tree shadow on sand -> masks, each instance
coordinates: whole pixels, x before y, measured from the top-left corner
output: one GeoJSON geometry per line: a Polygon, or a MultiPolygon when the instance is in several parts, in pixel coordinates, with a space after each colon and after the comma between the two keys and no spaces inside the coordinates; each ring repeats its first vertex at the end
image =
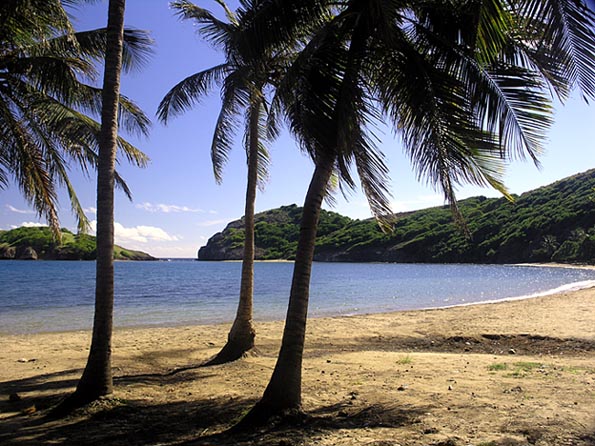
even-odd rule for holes
{"type": "MultiPolygon", "coordinates": [[[[69,369],[57,372],[41,374],[22,379],[0,382],[0,394],[2,397],[0,400],[0,413],[5,414],[18,414],[23,412],[27,412],[43,410],[55,404],[68,389],[74,388],[83,369],[69,369]],[[37,396],[33,399],[27,395],[30,392],[36,392],[37,396]]],[[[11,418],[17,415],[9,416],[5,416],[2,418],[11,418]]],[[[0,423],[0,433],[4,430],[0,423]]]]}
{"type": "MultiPolygon", "coordinates": [[[[93,446],[129,445],[134,446],[159,444],[180,446],[201,445],[228,446],[248,446],[257,445],[270,446],[306,444],[338,430],[390,427],[396,428],[415,423],[428,407],[403,408],[397,404],[361,406],[347,399],[336,404],[315,408],[307,414],[290,419],[275,419],[269,424],[252,431],[237,433],[230,430],[254,404],[255,400],[239,398],[220,397],[189,401],[179,401],[154,404],[146,400],[126,400],[115,398],[107,398],[97,401],[61,420],[47,421],[41,413],[28,416],[21,415],[8,424],[4,419],[0,425],[0,443],[5,446],[28,446],[50,444],[93,446]]],[[[176,379],[186,379],[180,375],[176,379]]]]}
{"type": "Polygon", "coordinates": [[[191,402],[181,401],[159,404],[151,404],[146,401],[130,401],[113,398],[105,398],[90,404],[84,408],[74,411],[70,416],[60,420],[46,421],[42,415],[29,417],[26,421],[22,421],[12,432],[0,433],[0,443],[6,446],[27,446],[53,444],[89,446],[167,444],[185,441],[207,434],[214,426],[231,425],[253,402],[240,399],[220,398],[191,402]]]}
{"type": "MultiPolygon", "coordinates": [[[[63,398],[73,391],[80,377],[81,369],[70,369],[57,372],[41,374],[26,378],[0,383],[0,415],[0,444],[44,444],[44,440],[37,439],[55,432],[59,442],[66,444],[101,444],[93,441],[87,443],[86,425],[83,429],[83,437],[70,443],[70,430],[77,431],[77,425],[88,423],[92,433],[95,418],[101,418],[105,414],[123,412],[116,415],[116,419],[126,420],[139,412],[139,407],[151,406],[145,402],[138,403],[109,397],[82,408],[63,420],[51,420],[51,409],[57,406],[63,398]],[[62,431],[67,432],[63,436],[62,431]]],[[[181,367],[168,372],[118,376],[113,379],[120,388],[141,384],[150,385],[174,385],[206,378],[213,376],[212,374],[199,376],[181,373],[181,367]]],[[[159,425],[157,421],[147,426],[159,425]]],[[[54,442],[52,438],[47,442],[54,442]]],[[[179,411],[174,411],[180,416],[179,411]]]]}
{"type": "Polygon", "coordinates": [[[175,444],[177,446],[286,446],[308,444],[313,444],[326,436],[341,430],[349,431],[356,429],[398,428],[419,422],[420,417],[429,408],[404,408],[396,404],[391,406],[379,404],[363,407],[350,407],[346,401],[332,405],[320,407],[306,414],[299,414],[292,417],[273,419],[266,425],[255,429],[238,432],[232,429],[175,444]]]}
{"type": "MultiPolygon", "coordinates": [[[[0,443],[4,446],[28,446],[50,444],[93,446],[131,445],[206,446],[287,446],[317,444],[337,438],[345,445],[362,436],[373,446],[394,444],[387,440],[396,435],[404,435],[413,428],[417,432],[422,432],[427,427],[423,416],[436,408],[429,404],[402,405],[398,400],[374,404],[361,400],[354,393],[330,405],[311,407],[306,415],[300,414],[292,418],[274,419],[268,424],[250,431],[237,433],[230,429],[243,417],[255,403],[254,399],[226,396],[154,402],[141,396],[136,399],[107,398],[97,401],[61,420],[47,421],[42,410],[30,415],[19,414],[9,419],[0,419],[0,443]]],[[[2,388],[25,388],[32,390],[35,385],[42,386],[45,379],[52,379],[53,399],[60,397],[59,391],[68,385],[70,374],[77,370],[68,370],[63,372],[48,374],[1,384],[2,388]]],[[[123,388],[145,383],[174,385],[206,378],[192,373],[181,373],[164,377],[160,374],[121,377],[123,388]]],[[[504,435],[492,442],[496,446],[524,446],[528,440],[521,440],[522,436],[533,438],[531,432],[517,431],[512,438],[504,435]]],[[[595,446],[595,430],[588,430],[586,434],[574,433],[572,439],[577,446],[595,446]]],[[[545,438],[553,433],[544,432],[545,438]]]]}

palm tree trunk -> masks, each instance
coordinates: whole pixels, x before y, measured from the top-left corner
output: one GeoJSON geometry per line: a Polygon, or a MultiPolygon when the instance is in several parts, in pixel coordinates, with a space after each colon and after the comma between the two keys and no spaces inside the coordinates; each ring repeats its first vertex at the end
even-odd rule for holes
{"type": "Polygon", "coordinates": [[[239,302],[235,319],[228,336],[227,343],[218,354],[203,366],[208,366],[226,363],[237,360],[254,347],[255,331],[253,325],[254,254],[255,249],[254,236],[255,224],[254,217],[258,178],[259,118],[260,104],[256,103],[251,106],[249,120],[250,130],[248,158],[248,169],[244,219],[245,234],[241,278],[239,302]]]}
{"type": "Polygon", "coordinates": [[[311,271],[315,246],[316,236],[322,202],[333,170],[333,157],[326,157],[318,160],[305,200],[295,262],[288,308],[281,347],[276,365],[269,383],[262,398],[240,422],[237,426],[238,430],[253,425],[261,424],[272,416],[277,414],[301,411],[301,383],[302,361],[305,339],[311,271]]]}
{"type": "Polygon", "coordinates": [[[118,102],[120,86],[120,75],[122,63],[123,33],[125,0],[110,0],[109,4],[106,53],[102,97],[102,116],[99,145],[97,192],[97,250],[95,308],[91,346],[86,367],[74,393],[58,408],[57,412],[67,412],[113,392],[113,384],[111,364],[111,346],[113,322],[114,287],[114,265],[113,261],[114,243],[114,180],[118,125],[118,102]]]}

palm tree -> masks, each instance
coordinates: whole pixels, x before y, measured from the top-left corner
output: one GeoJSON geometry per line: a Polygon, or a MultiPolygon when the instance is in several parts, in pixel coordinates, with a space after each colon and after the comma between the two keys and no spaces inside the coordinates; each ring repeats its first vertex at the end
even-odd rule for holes
{"type": "MultiPolygon", "coordinates": [[[[291,130],[314,161],[315,169],[306,197],[281,350],[271,378],[262,398],[239,424],[240,428],[264,422],[274,415],[301,411],[301,368],[306,326],[310,276],[318,215],[334,170],[348,186],[354,184],[348,168],[354,164],[374,214],[382,220],[388,213],[386,185],[388,174],[381,155],[375,148],[372,126],[381,117],[392,123],[421,178],[426,178],[443,191],[456,216],[456,185],[467,182],[493,187],[508,195],[501,180],[504,164],[513,157],[527,155],[537,161],[545,131],[551,122],[551,98],[545,93],[550,89],[563,99],[577,84],[588,98],[595,98],[595,15],[584,3],[572,0],[495,0],[482,2],[353,0],[338,3],[321,0],[318,4],[330,8],[331,18],[312,35],[277,90],[276,104],[282,108],[291,130]]],[[[292,0],[282,3],[263,0],[260,5],[263,26],[254,26],[252,31],[266,37],[267,12],[283,7],[290,11],[297,5],[292,0]]],[[[292,26],[280,24],[275,30],[270,42],[278,43],[284,31],[292,26]]]]}
{"type": "Polygon", "coordinates": [[[229,333],[227,342],[220,352],[204,365],[220,364],[238,359],[254,347],[255,330],[253,324],[254,252],[254,212],[257,188],[266,178],[268,162],[268,151],[263,143],[269,138],[264,128],[267,112],[266,87],[270,85],[280,59],[280,55],[253,58],[250,47],[240,37],[244,25],[242,20],[247,11],[240,9],[234,14],[222,0],[216,0],[224,8],[228,22],[224,22],[214,17],[210,12],[187,1],[183,0],[171,3],[182,19],[192,19],[200,26],[199,31],[209,41],[224,52],[226,60],[221,64],[189,76],[171,89],[159,105],[158,116],[164,123],[172,116],[187,110],[209,92],[215,83],[221,86],[222,105],[212,140],[211,153],[216,182],[222,182],[222,170],[233,142],[233,134],[239,115],[243,109],[245,123],[244,142],[248,167],[244,219],[244,243],[239,302],[235,319],[229,333]]]}
{"type": "Polygon", "coordinates": [[[95,308],[91,346],[86,366],[75,391],[51,413],[56,417],[113,392],[113,384],[111,362],[111,345],[113,322],[114,284],[114,265],[113,261],[114,243],[114,195],[116,154],[118,143],[118,113],[120,93],[120,78],[122,67],[124,39],[124,20],[125,0],[110,0],[109,4],[102,100],[101,127],[99,138],[99,153],[97,183],[97,250],[95,308]]]}
{"type": "MultiPolygon", "coordinates": [[[[41,216],[45,217],[59,237],[59,224],[56,211],[56,185],[66,186],[81,231],[87,226],[87,221],[68,177],[68,165],[77,165],[86,173],[97,165],[97,142],[100,125],[87,114],[99,115],[101,103],[101,90],[84,83],[97,77],[94,62],[103,57],[106,44],[105,29],[74,33],[67,14],[58,0],[2,1],[0,9],[0,187],[5,187],[11,177],[41,216]]],[[[126,69],[136,68],[143,61],[151,42],[146,32],[126,30],[126,69]]],[[[123,96],[120,101],[122,123],[127,130],[146,135],[149,122],[141,110],[123,96]]],[[[148,157],[123,139],[119,139],[118,144],[129,161],[140,166],[146,165],[148,157]]],[[[130,197],[130,190],[117,174],[117,183],[130,197]]]]}

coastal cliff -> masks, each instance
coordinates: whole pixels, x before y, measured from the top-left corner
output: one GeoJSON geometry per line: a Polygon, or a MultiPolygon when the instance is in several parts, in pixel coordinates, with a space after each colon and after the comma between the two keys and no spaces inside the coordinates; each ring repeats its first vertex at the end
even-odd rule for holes
{"type": "MultiPolygon", "coordinates": [[[[0,259],[31,260],[96,260],[96,246],[95,237],[84,234],[74,234],[66,229],[61,229],[62,240],[59,245],[53,238],[49,227],[22,227],[6,231],[0,231],[0,259]]],[[[129,250],[116,245],[114,249],[114,260],[158,260],[148,254],[140,251],[129,250]]]]}
{"type": "MultiPolygon", "coordinates": [[[[504,198],[473,197],[458,202],[470,236],[454,223],[449,206],[442,206],[396,215],[394,230],[389,233],[383,233],[373,219],[355,220],[333,212],[322,211],[315,254],[316,261],[374,262],[469,263],[572,262],[595,263],[595,170],[590,170],[515,197],[513,204],[504,198]]],[[[293,259],[297,245],[301,208],[291,205],[256,214],[256,260],[293,259]]],[[[206,246],[199,249],[198,260],[238,260],[242,258],[243,242],[243,221],[237,220],[230,223],[223,231],[212,236],[206,246]]]]}

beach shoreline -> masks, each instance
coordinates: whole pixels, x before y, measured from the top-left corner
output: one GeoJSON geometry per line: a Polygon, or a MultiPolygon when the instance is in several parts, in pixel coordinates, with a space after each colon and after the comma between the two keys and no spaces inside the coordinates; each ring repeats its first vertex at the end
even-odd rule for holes
{"type": "MultiPolygon", "coordinates": [[[[531,291],[503,294],[504,297],[495,297],[489,293],[479,293],[477,289],[471,290],[459,297],[454,290],[450,290],[447,298],[438,297],[430,299],[424,297],[418,302],[413,302],[405,290],[401,295],[397,290],[393,301],[368,299],[367,302],[376,302],[377,305],[366,304],[362,298],[362,307],[350,296],[351,303],[344,306],[329,307],[317,306],[316,300],[320,296],[311,296],[311,304],[310,319],[363,315],[369,315],[426,309],[451,308],[527,299],[595,286],[595,280],[583,275],[584,279],[576,277],[573,281],[560,286],[552,284],[553,288],[542,289],[542,291],[531,291]],[[468,292],[472,292],[483,300],[473,300],[474,296],[468,292]]],[[[6,312],[0,316],[0,336],[16,334],[53,333],[65,333],[91,330],[92,312],[92,301],[88,300],[85,306],[34,308],[26,311],[22,308],[15,312],[6,312]]],[[[156,317],[152,315],[145,319],[143,309],[150,309],[150,306],[138,307],[128,305],[118,306],[120,299],[116,298],[115,319],[115,329],[170,328],[192,326],[219,325],[231,324],[237,303],[235,297],[226,299],[230,307],[215,313],[210,313],[208,308],[201,312],[198,303],[184,303],[191,312],[169,312],[168,308],[163,307],[165,317],[156,317]]],[[[281,321],[285,314],[284,296],[279,296],[275,314],[266,311],[256,298],[255,319],[256,323],[281,321]]],[[[508,264],[503,267],[571,269],[584,269],[595,270],[594,265],[547,264],[508,264]]],[[[143,305],[143,301],[137,300],[135,305],[143,305]]],[[[358,292],[373,292],[369,288],[358,292]]],[[[160,314],[156,309],[152,314],[160,314]]],[[[499,288],[498,284],[494,284],[495,289],[499,288]]]]}
{"type": "Polygon", "coordinates": [[[538,267],[566,268],[584,269],[591,270],[595,270],[595,265],[591,264],[583,263],[572,264],[566,263],[560,263],[551,262],[547,263],[526,263],[510,264],[514,266],[538,267]]]}
{"type": "MultiPolygon", "coordinates": [[[[318,445],[385,444],[430,445],[439,444],[550,445],[567,444],[591,446],[595,428],[595,320],[595,288],[590,288],[529,299],[446,308],[309,319],[303,370],[304,409],[333,423],[334,429],[315,428],[311,434],[299,428],[265,434],[258,443],[252,440],[228,444],[314,444],[318,445]]],[[[74,418],[47,431],[26,428],[37,422],[46,408],[73,389],[86,361],[90,333],[86,331],[0,336],[0,442],[6,445],[43,444],[43,435],[62,435],[67,444],[119,444],[113,430],[130,434],[165,419],[152,435],[163,444],[175,444],[225,429],[260,397],[274,365],[283,326],[281,321],[256,323],[258,353],[231,364],[209,368],[195,368],[220,350],[226,338],[229,324],[148,328],[121,328],[114,331],[113,363],[116,386],[115,398],[76,414],[74,418]],[[9,394],[19,394],[20,402],[8,402],[9,394]],[[24,412],[34,406],[33,414],[24,412]]],[[[147,439],[129,444],[156,444],[147,439]]]]}

